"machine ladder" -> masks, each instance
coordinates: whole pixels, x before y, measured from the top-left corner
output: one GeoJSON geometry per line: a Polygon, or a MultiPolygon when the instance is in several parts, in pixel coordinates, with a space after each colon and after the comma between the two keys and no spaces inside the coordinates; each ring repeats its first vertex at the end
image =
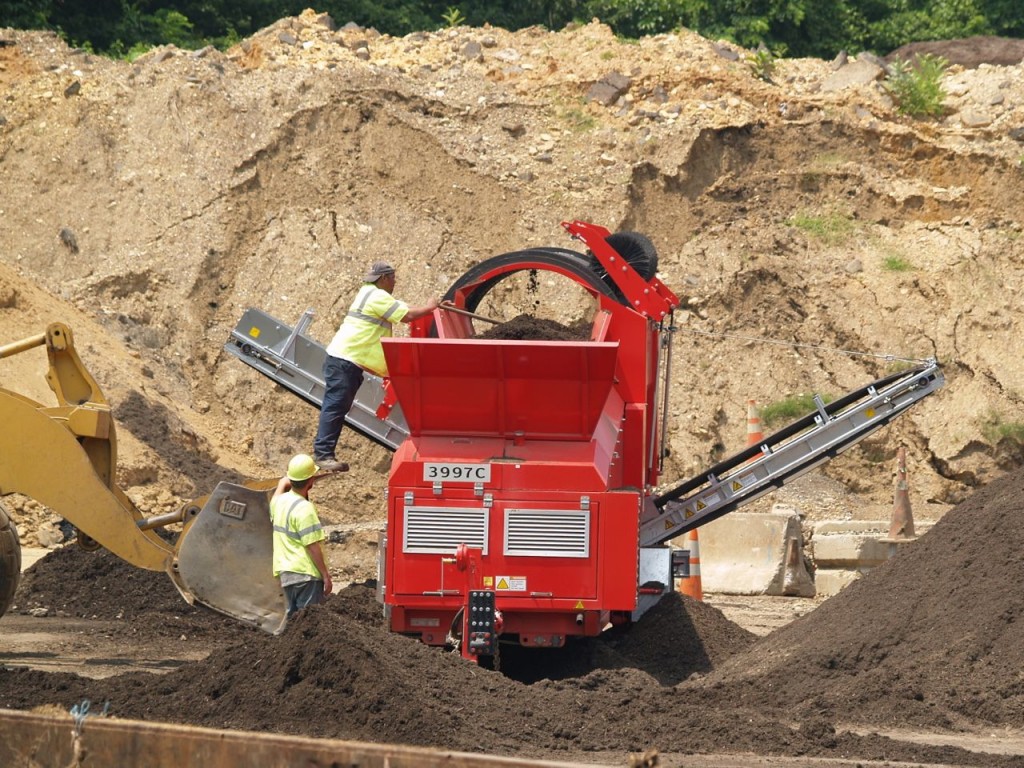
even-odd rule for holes
{"type": "Polygon", "coordinates": [[[640,543],[642,547],[655,546],[726,514],[799,477],[857,443],[942,386],[944,379],[936,361],[930,360],[921,366],[882,378],[827,405],[815,394],[816,411],[714,466],[708,471],[655,496],[641,520],[640,543]]]}
{"type": "MultiPolygon", "coordinates": [[[[258,309],[248,308],[240,319],[223,349],[317,408],[322,408],[325,385],[322,373],[327,349],[304,334],[313,319],[313,309],[306,310],[294,329],[258,309]]],[[[377,415],[384,398],[383,379],[367,372],[351,409],[346,417],[347,426],[394,452],[410,433],[400,407],[397,403],[383,418],[377,415]]]]}

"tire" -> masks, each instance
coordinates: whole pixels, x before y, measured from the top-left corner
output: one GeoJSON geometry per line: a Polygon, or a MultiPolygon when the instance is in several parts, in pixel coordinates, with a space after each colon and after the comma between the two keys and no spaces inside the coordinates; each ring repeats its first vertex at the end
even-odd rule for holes
{"type": "Polygon", "coordinates": [[[21,549],[16,527],[10,518],[9,514],[4,506],[0,503],[0,617],[4,614],[13,603],[16,590],[20,579],[21,565],[21,549]]]}
{"type": "Polygon", "coordinates": [[[491,289],[502,280],[517,272],[539,269],[557,271],[570,276],[582,285],[599,294],[613,297],[613,290],[593,271],[591,257],[569,250],[553,248],[537,248],[512,252],[493,257],[477,264],[456,281],[444,296],[443,300],[453,300],[458,291],[466,289],[465,309],[475,311],[491,289]]]}

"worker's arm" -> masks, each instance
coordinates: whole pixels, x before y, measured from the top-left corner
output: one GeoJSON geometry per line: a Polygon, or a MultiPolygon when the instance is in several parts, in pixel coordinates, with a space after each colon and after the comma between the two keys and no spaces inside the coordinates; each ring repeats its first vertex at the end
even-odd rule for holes
{"type": "Polygon", "coordinates": [[[313,561],[322,576],[324,583],[324,591],[325,595],[330,594],[333,590],[333,584],[326,562],[321,542],[318,541],[306,546],[307,552],[313,561]]]}
{"type": "Polygon", "coordinates": [[[272,497],[272,499],[277,497],[290,490],[291,486],[290,480],[284,475],[279,481],[272,497]]]}
{"type": "Polygon", "coordinates": [[[418,307],[410,307],[400,321],[404,323],[408,323],[420,318],[434,311],[439,305],[439,301],[435,298],[431,298],[426,306],[418,307]]]}

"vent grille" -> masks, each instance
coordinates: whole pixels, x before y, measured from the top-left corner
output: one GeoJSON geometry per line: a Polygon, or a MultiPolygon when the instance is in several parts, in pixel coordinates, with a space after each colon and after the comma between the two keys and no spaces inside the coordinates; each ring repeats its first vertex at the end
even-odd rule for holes
{"type": "Polygon", "coordinates": [[[487,554],[488,510],[483,508],[405,507],[403,553],[425,553],[454,554],[459,544],[464,543],[469,547],[483,549],[483,554],[487,554]]]}
{"type": "Polygon", "coordinates": [[[590,513],[582,510],[574,511],[507,509],[505,517],[505,554],[511,556],[547,556],[589,558],[590,528],[590,513]]]}

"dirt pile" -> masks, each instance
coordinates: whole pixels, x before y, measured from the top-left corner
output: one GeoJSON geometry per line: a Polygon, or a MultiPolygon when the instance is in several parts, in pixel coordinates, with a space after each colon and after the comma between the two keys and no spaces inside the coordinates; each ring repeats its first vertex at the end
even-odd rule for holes
{"type": "MultiPolygon", "coordinates": [[[[976,765],[1013,765],[1013,758],[901,743],[875,735],[857,736],[847,726],[914,722],[939,727],[981,722],[1022,725],[1019,697],[1020,639],[1013,630],[1021,599],[983,579],[964,581],[956,574],[975,563],[980,550],[992,551],[990,579],[1012,578],[1020,563],[999,555],[1020,549],[1015,535],[1006,536],[1024,486],[1024,474],[982,490],[938,524],[918,545],[803,619],[759,642],[709,607],[678,595],[664,601],[627,632],[577,644],[538,662],[513,655],[506,662],[525,671],[521,681],[471,666],[457,657],[387,632],[370,586],[351,586],[324,605],[301,614],[281,637],[219,629],[232,638],[201,661],[159,677],[137,673],[96,681],[70,675],[6,669],[0,672],[0,706],[21,708],[50,703],[68,707],[84,698],[111,703],[115,716],[194,723],[207,726],[394,742],[538,757],[572,753],[751,751],[764,755],[820,755],[976,765]],[[943,600],[964,623],[933,621],[943,600]],[[976,640],[963,644],[964,625],[977,627],[976,640]],[[310,705],[322,715],[309,720],[310,705]],[[489,717],[475,715],[484,703],[489,717]]],[[[107,590],[127,566],[115,564],[101,572],[77,574],[91,579],[97,613],[117,610],[140,627],[158,627],[161,599],[147,600],[147,589],[107,590]]],[[[72,577],[61,587],[51,575],[76,573],[65,549],[38,562],[21,593],[51,604],[76,587],[72,577]]]]}
{"type": "Polygon", "coordinates": [[[753,705],[778,706],[780,689],[791,698],[791,710],[806,716],[815,713],[838,723],[856,721],[878,725],[914,725],[954,729],[967,724],[1024,725],[1024,595],[1012,586],[1024,577],[1024,473],[1018,472],[987,485],[949,513],[912,546],[810,614],[777,631],[741,658],[735,658],[701,682],[715,702],[723,696],[741,696],[753,705]]]}
{"type": "Polygon", "coordinates": [[[79,617],[123,622],[127,633],[148,634],[177,638],[183,635],[190,637],[225,635],[244,630],[237,622],[200,606],[189,606],[165,574],[136,568],[106,551],[87,552],[72,544],[52,551],[26,571],[16,594],[15,611],[57,617],[79,617]]]}
{"type": "MultiPolygon", "coordinates": [[[[1006,586],[1024,578],[1022,507],[1024,473],[1019,472],[987,485],[945,516],[921,540],[807,616],[761,640],[726,620],[718,610],[676,594],[664,600],[631,628],[549,652],[515,651],[501,654],[502,673],[480,669],[454,656],[388,632],[371,585],[354,585],[295,619],[280,638],[221,625],[197,611],[213,650],[207,658],[157,678],[137,673],[99,680],[13,669],[0,670],[0,706],[22,708],[49,702],[68,707],[81,697],[112,702],[114,715],[231,728],[413,744],[539,757],[568,752],[755,752],[762,755],[806,755],[1008,766],[1020,759],[951,748],[916,745],[861,732],[865,726],[960,730],[980,727],[1024,727],[1022,598],[1006,586]],[[322,715],[309,720],[311,705],[322,715]],[[476,716],[483,705],[489,717],[476,716]]],[[[112,559],[108,567],[90,571],[72,566],[79,556],[62,549],[36,563],[19,595],[20,601],[54,604],[88,585],[95,614],[122,616],[140,631],[160,631],[166,609],[155,584],[123,589],[128,567],[112,559]]]]}

